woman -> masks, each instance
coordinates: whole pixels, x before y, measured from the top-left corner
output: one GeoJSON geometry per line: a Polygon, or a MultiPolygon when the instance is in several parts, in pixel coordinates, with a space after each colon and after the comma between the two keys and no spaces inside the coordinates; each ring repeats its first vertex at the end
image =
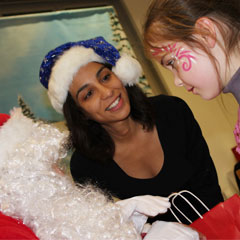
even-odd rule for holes
{"type": "MultiPolygon", "coordinates": [[[[178,98],[161,95],[155,97],[147,98],[137,85],[135,85],[141,73],[141,67],[136,60],[128,56],[120,56],[117,50],[100,37],[95,39],[65,44],[49,52],[42,64],[40,74],[41,81],[48,90],[50,101],[56,110],[64,113],[70,133],[70,140],[75,150],[71,159],[71,174],[76,182],[90,181],[105,189],[113,195],[121,199],[147,194],[167,197],[173,192],[177,192],[184,189],[189,190],[195,194],[207,204],[210,208],[223,200],[218,182],[216,171],[205,141],[199,127],[186,103],[178,98]]],[[[186,206],[182,206],[185,213],[190,215],[194,221],[197,217],[186,206]]],[[[169,221],[177,221],[169,212],[160,217],[169,221]]]]}

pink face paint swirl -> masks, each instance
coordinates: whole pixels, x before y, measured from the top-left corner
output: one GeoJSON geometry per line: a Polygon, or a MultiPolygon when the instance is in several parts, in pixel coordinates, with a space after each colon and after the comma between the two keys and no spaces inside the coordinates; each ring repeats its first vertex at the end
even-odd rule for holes
{"type": "Polygon", "coordinates": [[[161,53],[165,52],[174,53],[177,60],[182,60],[180,59],[186,58],[184,62],[182,64],[182,68],[184,71],[188,71],[191,69],[192,65],[192,63],[195,59],[195,58],[191,53],[191,51],[184,50],[184,48],[176,48],[176,44],[178,43],[174,43],[173,45],[164,46],[160,48],[153,48],[150,50],[152,54],[154,57],[160,54],[161,53]]]}
{"type": "Polygon", "coordinates": [[[191,56],[191,51],[184,51],[182,47],[181,49],[179,48],[176,54],[177,59],[181,60],[182,58],[186,58],[187,61],[183,62],[182,67],[183,70],[185,71],[189,71],[191,69],[192,65],[192,63],[195,59],[195,58],[192,54],[191,56]]]}

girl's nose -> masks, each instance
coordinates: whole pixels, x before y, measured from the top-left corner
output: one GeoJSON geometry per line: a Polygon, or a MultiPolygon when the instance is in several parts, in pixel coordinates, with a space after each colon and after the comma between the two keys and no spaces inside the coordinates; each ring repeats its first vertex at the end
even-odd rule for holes
{"type": "Polygon", "coordinates": [[[183,85],[183,83],[181,79],[175,76],[174,80],[174,84],[178,87],[182,87],[183,85]]]}

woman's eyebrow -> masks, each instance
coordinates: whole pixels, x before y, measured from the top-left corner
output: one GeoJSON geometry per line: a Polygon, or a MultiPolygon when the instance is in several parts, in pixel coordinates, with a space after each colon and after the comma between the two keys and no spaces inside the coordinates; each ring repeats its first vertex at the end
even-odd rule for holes
{"type": "MultiPolygon", "coordinates": [[[[79,93],[87,87],[88,87],[89,84],[86,84],[84,85],[78,89],[77,93],[76,94],[76,100],[78,97],[79,93]]],[[[107,67],[105,66],[101,66],[103,67],[99,67],[101,68],[97,71],[96,76],[98,78],[103,69],[107,67]]]]}
{"type": "Polygon", "coordinates": [[[107,67],[103,65],[104,66],[100,67],[101,68],[97,71],[96,76],[98,78],[103,69],[107,67]]]}
{"type": "Polygon", "coordinates": [[[76,94],[76,99],[78,99],[78,97],[79,93],[87,87],[88,87],[89,84],[86,84],[84,85],[78,89],[78,90],[76,94]]]}

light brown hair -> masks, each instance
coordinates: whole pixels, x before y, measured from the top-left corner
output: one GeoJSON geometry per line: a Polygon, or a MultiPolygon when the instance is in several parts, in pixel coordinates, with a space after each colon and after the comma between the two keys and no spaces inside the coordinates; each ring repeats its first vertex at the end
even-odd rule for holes
{"type": "Polygon", "coordinates": [[[203,43],[196,38],[196,34],[200,34],[203,36],[209,35],[209,32],[203,30],[205,29],[196,28],[195,25],[198,19],[202,17],[207,17],[213,21],[218,28],[224,40],[224,46],[221,46],[225,53],[228,64],[229,62],[229,55],[238,47],[239,49],[240,29],[240,0],[154,0],[149,7],[146,20],[144,27],[144,42],[146,53],[149,54],[149,49],[155,46],[151,45],[163,40],[166,41],[176,41],[183,42],[193,48],[196,47],[201,49],[207,53],[216,67],[216,61],[214,57],[203,43]]]}

